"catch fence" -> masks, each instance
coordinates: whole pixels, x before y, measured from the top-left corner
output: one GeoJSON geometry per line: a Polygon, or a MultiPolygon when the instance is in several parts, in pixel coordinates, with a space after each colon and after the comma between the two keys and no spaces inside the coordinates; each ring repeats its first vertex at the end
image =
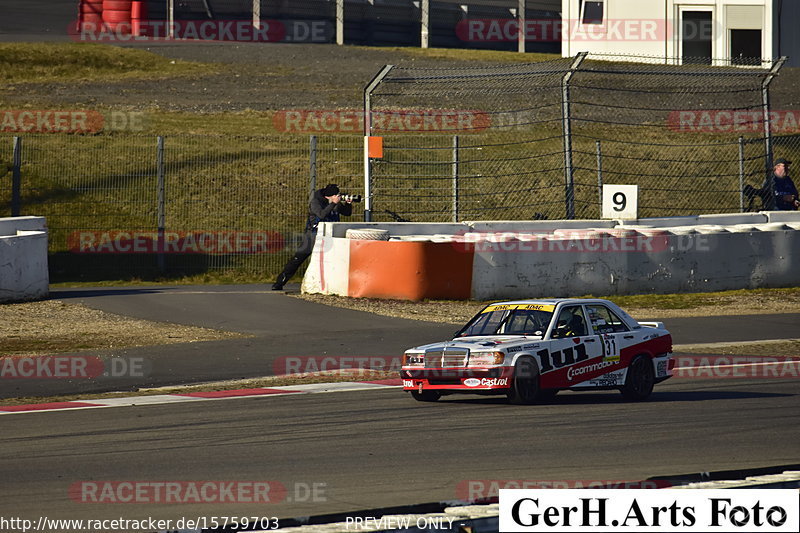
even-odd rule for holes
{"type": "Polygon", "coordinates": [[[360,138],[337,136],[321,138],[314,136],[230,137],[199,135],[156,137],[120,134],[92,136],[70,135],[26,135],[18,137],[0,137],[0,172],[8,170],[0,185],[0,216],[33,215],[47,217],[50,236],[50,270],[54,279],[125,277],[150,278],[166,274],[198,274],[213,268],[269,276],[279,272],[297,244],[305,226],[309,192],[334,175],[344,191],[362,194],[360,138]]]}
{"type": "Polygon", "coordinates": [[[782,59],[757,66],[719,66],[666,64],[647,58],[578,55],[540,63],[481,67],[462,66],[450,68],[385,67],[365,92],[368,134],[384,137],[384,158],[370,160],[371,219],[384,220],[388,211],[410,220],[528,219],[543,218],[600,218],[601,210],[599,191],[604,183],[639,185],[639,216],[670,216],[737,211],[750,207],[745,187],[761,188],[772,157],[800,157],[800,112],[769,107],[770,85],[781,69],[782,59]],[[431,116],[450,116],[438,132],[433,119],[426,136],[396,135],[398,121],[387,117],[431,116]],[[438,138],[429,134],[448,130],[452,135],[438,138]]]}
{"type": "MultiPolygon", "coordinates": [[[[279,272],[297,245],[305,225],[309,192],[328,183],[338,183],[345,192],[370,196],[354,211],[353,221],[368,216],[377,221],[434,222],[476,220],[599,218],[602,184],[638,184],[640,217],[688,215],[761,209],[758,193],[773,156],[800,161],[800,112],[790,109],[796,90],[784,90],[777,106],[770,102],[772,88],[781,83],[780,63],[759,67],[686,65],[611,61],[581,56],[536,63],[442,69],[393,67],[368,90],[370,134],[384,137],[384,157],[369,160],[370,178],[365,182],[363,137],[345,133],[312,136],[288,133],[255,136],[179,135],[160,137],[114,132],[106,134],[0,134],[0,216],[29,215],[46,216],[50,232],[50,262],[52,279],[146,278],[226,269],[270,278],[279,272]]],[[[351,119],[352,110],[343,110],[343,118],[351,119]]]]}

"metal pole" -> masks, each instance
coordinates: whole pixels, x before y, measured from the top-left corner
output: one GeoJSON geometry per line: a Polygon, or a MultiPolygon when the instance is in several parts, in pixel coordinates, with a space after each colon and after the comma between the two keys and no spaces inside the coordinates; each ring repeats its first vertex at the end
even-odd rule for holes
{"type": "Polygon", "coordinates": [[[157,247],[157,261],[159,272],[165,272],[165,256],[164,252],[165,234],[165,179],[164,156],[164,137],[160,135],[157,139],[157,236],[158,240],[157,247]]]}
{"type": "Polygon", "coordinates": [[[393,67],[393,65],[385,65],[380,71],[365,88],[364,93],[364,183],[365,198],[364,217],[366,222],[372,221],[372,207],[373,205],[371,181],[372,167],[368,151],[368,137],[372,134],[371,125],[371,100],[372,92],[381,82],[386,77],[393,67]]]}
{"type": "Polygon", "coordinates": [[[336,0],[336,7],[335,5],[336,12],[335,16],[336,22],[336,41],[337,45],[344,45],[344,0],[336,0]]]}
{"type": "Polygon", "coordinates": [[[525,27],[526,11],[525,13],[526,5],[526,0],[518,0],[517,16],[518,22],[518,53],[526,53],[526,36],[525,27]]]}
{"type": "Polygon", "coordinates": [[[597,167],[598,189],[598,198],[601,211],[602,211],[602,191],[603,181],[602,160],[601,141],[597,140],[596,143],[596,153],[597,167]]]}
{"type": "Polygon", "coordinates": [[[745,154],[744,139],[741,135],[738,140],[739,156],[739,181],[740,203],[740,212],[744,212],[744,183],[745,167],[744,160],[745,154]]]}
{"type": "Polygon", "coordinates": [[[430,0],[420,0],[421,17],[421,48],[429,48],[429,8],[430,0]]]}
{"type": "MultiPolygon", "coordinates": [[[[773,168],[773,151],[770,115],[769,85],[787,60],[786,55],[776,60],[770,72],[765,77],[762,83],[762,97],[763,115],[765,138],[765,157],[766,173],[768,177],[773,168]]],[[[772,179],[767,179],[769,196],[770,200],[765,209],[774,209],[774,184],[772,179]]]]}
{"type": "Polygon", "coordinates": [[[20,216],[21,210],[21,174],[22,152],[22,137],[15,136],[13,139],[13,151],[12,174],[11,209],[11,216],[16,217],[20,216]]]}
{"type": "Polygon", "coordinates": [[[261,28],[261,0],[253,0],[252,7],[253,24],[254,28],[259,29],[261,28]]]}
{"type": "Polygon", "coordinates": [[[310,152],[309,156],[310,162],[310,191],[309,202],[317,188],[317,136],[313,135],[310,138],[310,152]]]}
{"type": "Polygon", "coordinates": [[[174,34],[174,0],[167,0],[168,24],[168,33],[169,39],[174,39],[175,35],[174,34]]]}
{"type": "Polygon", "coordinates": [[[453,222],[457,224],[459,217],[459,189],[458,185],[459,175],[459,137],[454,134],[452,142],[452,198],[453,196],[452,205],[452,214],[453,222]]]}
{"type": "Polygon", "coordinates": [[[569,93],[569,84],[572,77],[588,54],[588,52],[581,52],[576,55],[570,68],[564,75],[562,82],[562,120],[564,140],[565,166],[565,191],[566,219],[575,219],[574,192],[574,173],[572,155],[571,120],[571,115],[569,93]]]}

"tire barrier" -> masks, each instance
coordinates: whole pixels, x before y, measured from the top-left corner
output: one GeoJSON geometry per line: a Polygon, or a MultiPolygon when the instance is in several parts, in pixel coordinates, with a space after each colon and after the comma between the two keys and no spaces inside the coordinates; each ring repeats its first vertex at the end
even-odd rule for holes
{"type": "Polygon", "coordinates": [[[79,30],[83,31],[85,29],[92,31],[100,27],[103,22],[102,14],[103,10],[103,4],[104,0],[81,0],[79,4],[79,30]]]}
{"type": "Polygon", "coordinates": [[[350,239],[361,240],[384,241],[388,241],[390,237],[390,233],[388,230],[376,229],[361,228],[357,229],[348,229],[346,232],[346,238],[350,239]]]}
{"type": "Polygon", "coordinates": [[[132,8],[133,0],[103,0],[102,20],[110,31],[130,33],[132,25],[132,8]]]}
{"type": "Polygon", "coordinates": [[[134,0],[131,5],[131,17],[132,35],[137,36],[141,36],[145,34],[144,29],[143,22],[147,20],[147,6],[146,1],[134,0]]]}

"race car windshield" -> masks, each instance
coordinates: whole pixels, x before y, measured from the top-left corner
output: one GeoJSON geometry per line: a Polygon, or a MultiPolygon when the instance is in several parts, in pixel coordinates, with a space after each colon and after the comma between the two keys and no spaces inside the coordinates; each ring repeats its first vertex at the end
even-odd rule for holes
{"type": "Polygon", "coordinates": [[[461,330],[457,333],[456,337],[473,336],[506,335],[543,335],[553,316],[553,311],[549,309],[500,308],[490,306],[477,315],[461,330]]]}

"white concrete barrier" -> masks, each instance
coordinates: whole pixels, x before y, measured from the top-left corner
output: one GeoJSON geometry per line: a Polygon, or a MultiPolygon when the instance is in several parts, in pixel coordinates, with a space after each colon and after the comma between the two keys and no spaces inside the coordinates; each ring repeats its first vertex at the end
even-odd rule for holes
{"type": "Polygon", "coordinates": [[[416,299],[431,298],[469,298],[480,299],[652,293],[694,292],[800,285],[800,212],[763,213],[759,212],[621,221],[595,220],[543,221],[474,221],[461,224],[377,223],[323,223],[303,285],[303,291],[337,295],[416,299]],[[378,228],[390,231],[391,240],[368,245],[343,238],[348,228],[378,228]]]}
{"type": "Polygon", "coordinates": [[[48,255],[48,238],[45,217],[11,217],[9,218],[0,218],[0,303],[36,299],[46,297],[49,293],[48,255]]]}

